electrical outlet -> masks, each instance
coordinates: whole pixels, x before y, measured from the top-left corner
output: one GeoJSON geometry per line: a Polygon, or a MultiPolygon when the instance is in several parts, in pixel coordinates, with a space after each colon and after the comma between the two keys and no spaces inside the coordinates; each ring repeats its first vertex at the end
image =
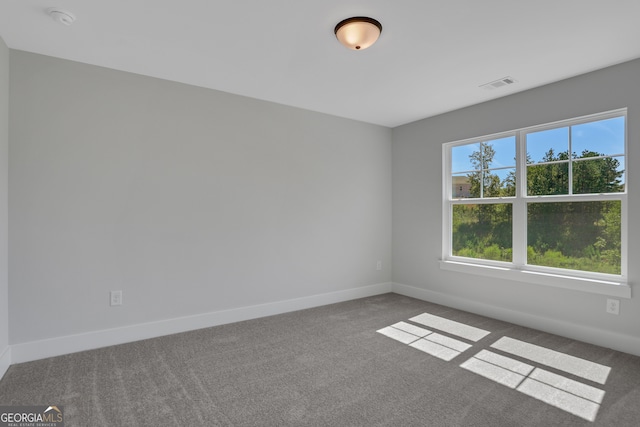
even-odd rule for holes
{"type": "Polygon", "coordinates": [[[380,260],[378,260],[376,266],[376,270],[382,270],[382,261],[380,260]]]}
{"type": "Polygon", "coordinates": [[[113,306],[117,306],[122,305],[122,292],[123,291],[120,290],[116,291],[111,291],[110,294],[110,305],[113,306]]]}
{"type": "Polygon", "coordinates": [[[619,315],[620,305],[619,307],[620,301],[616,299],[607,299],[606,312],[611,314],[618,315],[619,315]]]}

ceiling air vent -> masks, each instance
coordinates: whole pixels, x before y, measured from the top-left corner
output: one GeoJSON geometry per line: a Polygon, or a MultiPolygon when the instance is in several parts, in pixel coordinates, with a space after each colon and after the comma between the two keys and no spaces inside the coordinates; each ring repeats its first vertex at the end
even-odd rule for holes
{"type": "Polygon", "coordinates": [[[486,89],[491,90],[499,88],[513,84],[517,81],[516,80],[509,76],[479,86],[486,89]]]}

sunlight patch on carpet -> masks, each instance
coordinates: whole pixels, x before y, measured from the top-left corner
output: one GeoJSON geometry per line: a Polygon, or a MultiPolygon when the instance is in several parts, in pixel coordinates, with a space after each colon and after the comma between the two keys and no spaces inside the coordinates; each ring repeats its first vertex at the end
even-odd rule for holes
{"type": "MultiPolygon", "coordinates": [[[[472,347],[472,345],[462,341],[440,334],[434,332],[403,321],[397,323],[379,330],[376,332],[403,343],[438,358],[449,361],[468,349],[472,347]]],[[[458,332],[462,330],[461,326],[467,326],[456,322],[452,322],[448,325],[442,317],[436,322],[441,330],[457,331],[458,332]]],[[[422,320],[431,322],[434,319],[428,319],[425,317],[421,317],[422,320]]],[[[464,334],[471,335],[468,331],[464,334]]],[[[476,333],[476,337],[480,335],[476,333]]]]}
{"type": "Polygon", "coordinates": [[[529,375],[534,368],[534,367],[528,364],[491,352],[487,350],[482,350],[473,357],[495,365],[500,366],[504,368],[519,374],[525,376],[529,375]]]}
{"type": "Polygon", "coordinates": [[[423,313],[408,320],[433,328],[438,329],[447,333],[476,342],[488,335],[491,332],[478,328],[469,325],[426,313],[423,313]]]}
{"type": "Polygon", "coordinates": [[[520,385],[525,378],[525,376],[500,366],[485,361],[478,358],[473,357],[459,365],[463,368],[508,387],[514,389],[519,385],[520,385]]]}
{"type": "Polygon", "coordinates": [[[554,368],[601,384],[605,384],[611,368],[606,366],[539,346],[515,339],[507,337],[502,337],[490,346],[502,351],[531,360],[554,368]]]}
{"type": "Polygon", "coordinates": [[[447,361],[451,360],[460,354],[460,352],[456,350],[450,348],[425,339],[420,339],[409,345],[414,348],[424,352],[430,355],[447,361]]]}
{"type": "Polygon", "coordinates": [[[432,333],[417,341],[413,342],[410,346],[436,357],[448,361],[452,360],[454,358],[471,347],[471,345],[455,339],[436,333],[432,333]]]}
{"type": "Polygon", "coordinates": [[[536,368],[530,376],[530,378],[578,396],[592,401],[596,403],[602,403],[605,393],[603,390],[590,386],[539,368],[536,368]]]}
{"type": "MultiPolygon", "coordinates": [[[[604,385],[612,368],[594,362],[509,337],[503,336],[489,346],[509,356],[484,349],[459,365],[461,368],[531,397],[588,421],[594,422],[606,391],[598,388],[533,365],[518,359],[519,358],[582,378],[588,381],[604,385]]],[[[454,335],[466,340],[476,342],[488,335],[489,331],[426,313],[408,319],[410,321],[446,333],[446,335],[402,321],[378,330],[379,333],[444,361],[450,361],[475,345],[447,335],[454,335]]]]}
{"type": "Polygon", "coordinates": [[[391,326],[388,326],[377,331],[377,332],[395,340],[403,343],[404,344],[409,344],[421,338],[409,333],[402,330],[397,329],[391,326]]]}
{"type": "Polygon", "coordinates": [[[599,404],[593,402],[543,383],[527,378],[517,390],[532,397],[589,421],[594,421],[599,409],[599,404]]]}
{"type": "Polygon", "coordinates": [[[432,333],[431,331],[402,321],[390,326],[396,328],[422,338],[432,333]]]}
{"type": "Polygon", "coordinates": [[[424,338],[425,339],[457,351],[460,353],[463,352],[472,347],[471,345],[461,341],[442,335],[434,333],[424,338]]]}
{"type": "MultiPolygon", "coordinates": [[[[589,421],[594,421],[605,394],[603,390],[548,371],[540,368],[536,368],[523,362],[485,350],[481,351],[460,365],[463,368],[510,388],[589,421]]],[[[555,361],[559,358],[555,354],[551,360],[555,361]]],[[[537,356],[536,352],[533,357],[537,356]]]]}

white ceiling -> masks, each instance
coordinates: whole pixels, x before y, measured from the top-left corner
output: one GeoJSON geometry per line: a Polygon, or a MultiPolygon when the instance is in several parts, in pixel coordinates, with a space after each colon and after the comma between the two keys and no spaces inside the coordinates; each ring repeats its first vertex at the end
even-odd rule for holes
{"type": "Polygon", "coordinates": [[[190,84],[392,127],[640,57],[640,0],[450,0],[446,1],[404,0],[79,0],[1,0],[0,5],[0,36],[12,48],[190,84]],[[332,33],[336,23],[350,16],[369,16],[380,20],[384,29],[376,45],[364,51],[350,51],[339,44],[332,33]],[[72,11],[78,18],[69,28],[52,20],[44,11],[53,6],[72,11]],[[478,86],[509,75],[518,83],[490,91],[478,86]]]}

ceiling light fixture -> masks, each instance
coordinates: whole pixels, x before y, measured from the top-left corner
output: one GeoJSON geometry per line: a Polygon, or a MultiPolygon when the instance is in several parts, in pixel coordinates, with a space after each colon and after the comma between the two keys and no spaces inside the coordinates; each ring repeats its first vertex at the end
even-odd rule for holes
{"type": "Polygon", "coordinates": [[[376,42],[382,31],[382,26],[379,21],[368,17],[352,17],[339,22],[335,27],[334,32],[338,40],[346,47],[353,50],[362,50],[368,48],[376,42]]]}
{"type": "Polygon", "coordinates": [[[75,15],[70,12],[57,8],[48,8],[47,12],[55,21],[67,26],[70,26],[76,19],[75,15]]]}

